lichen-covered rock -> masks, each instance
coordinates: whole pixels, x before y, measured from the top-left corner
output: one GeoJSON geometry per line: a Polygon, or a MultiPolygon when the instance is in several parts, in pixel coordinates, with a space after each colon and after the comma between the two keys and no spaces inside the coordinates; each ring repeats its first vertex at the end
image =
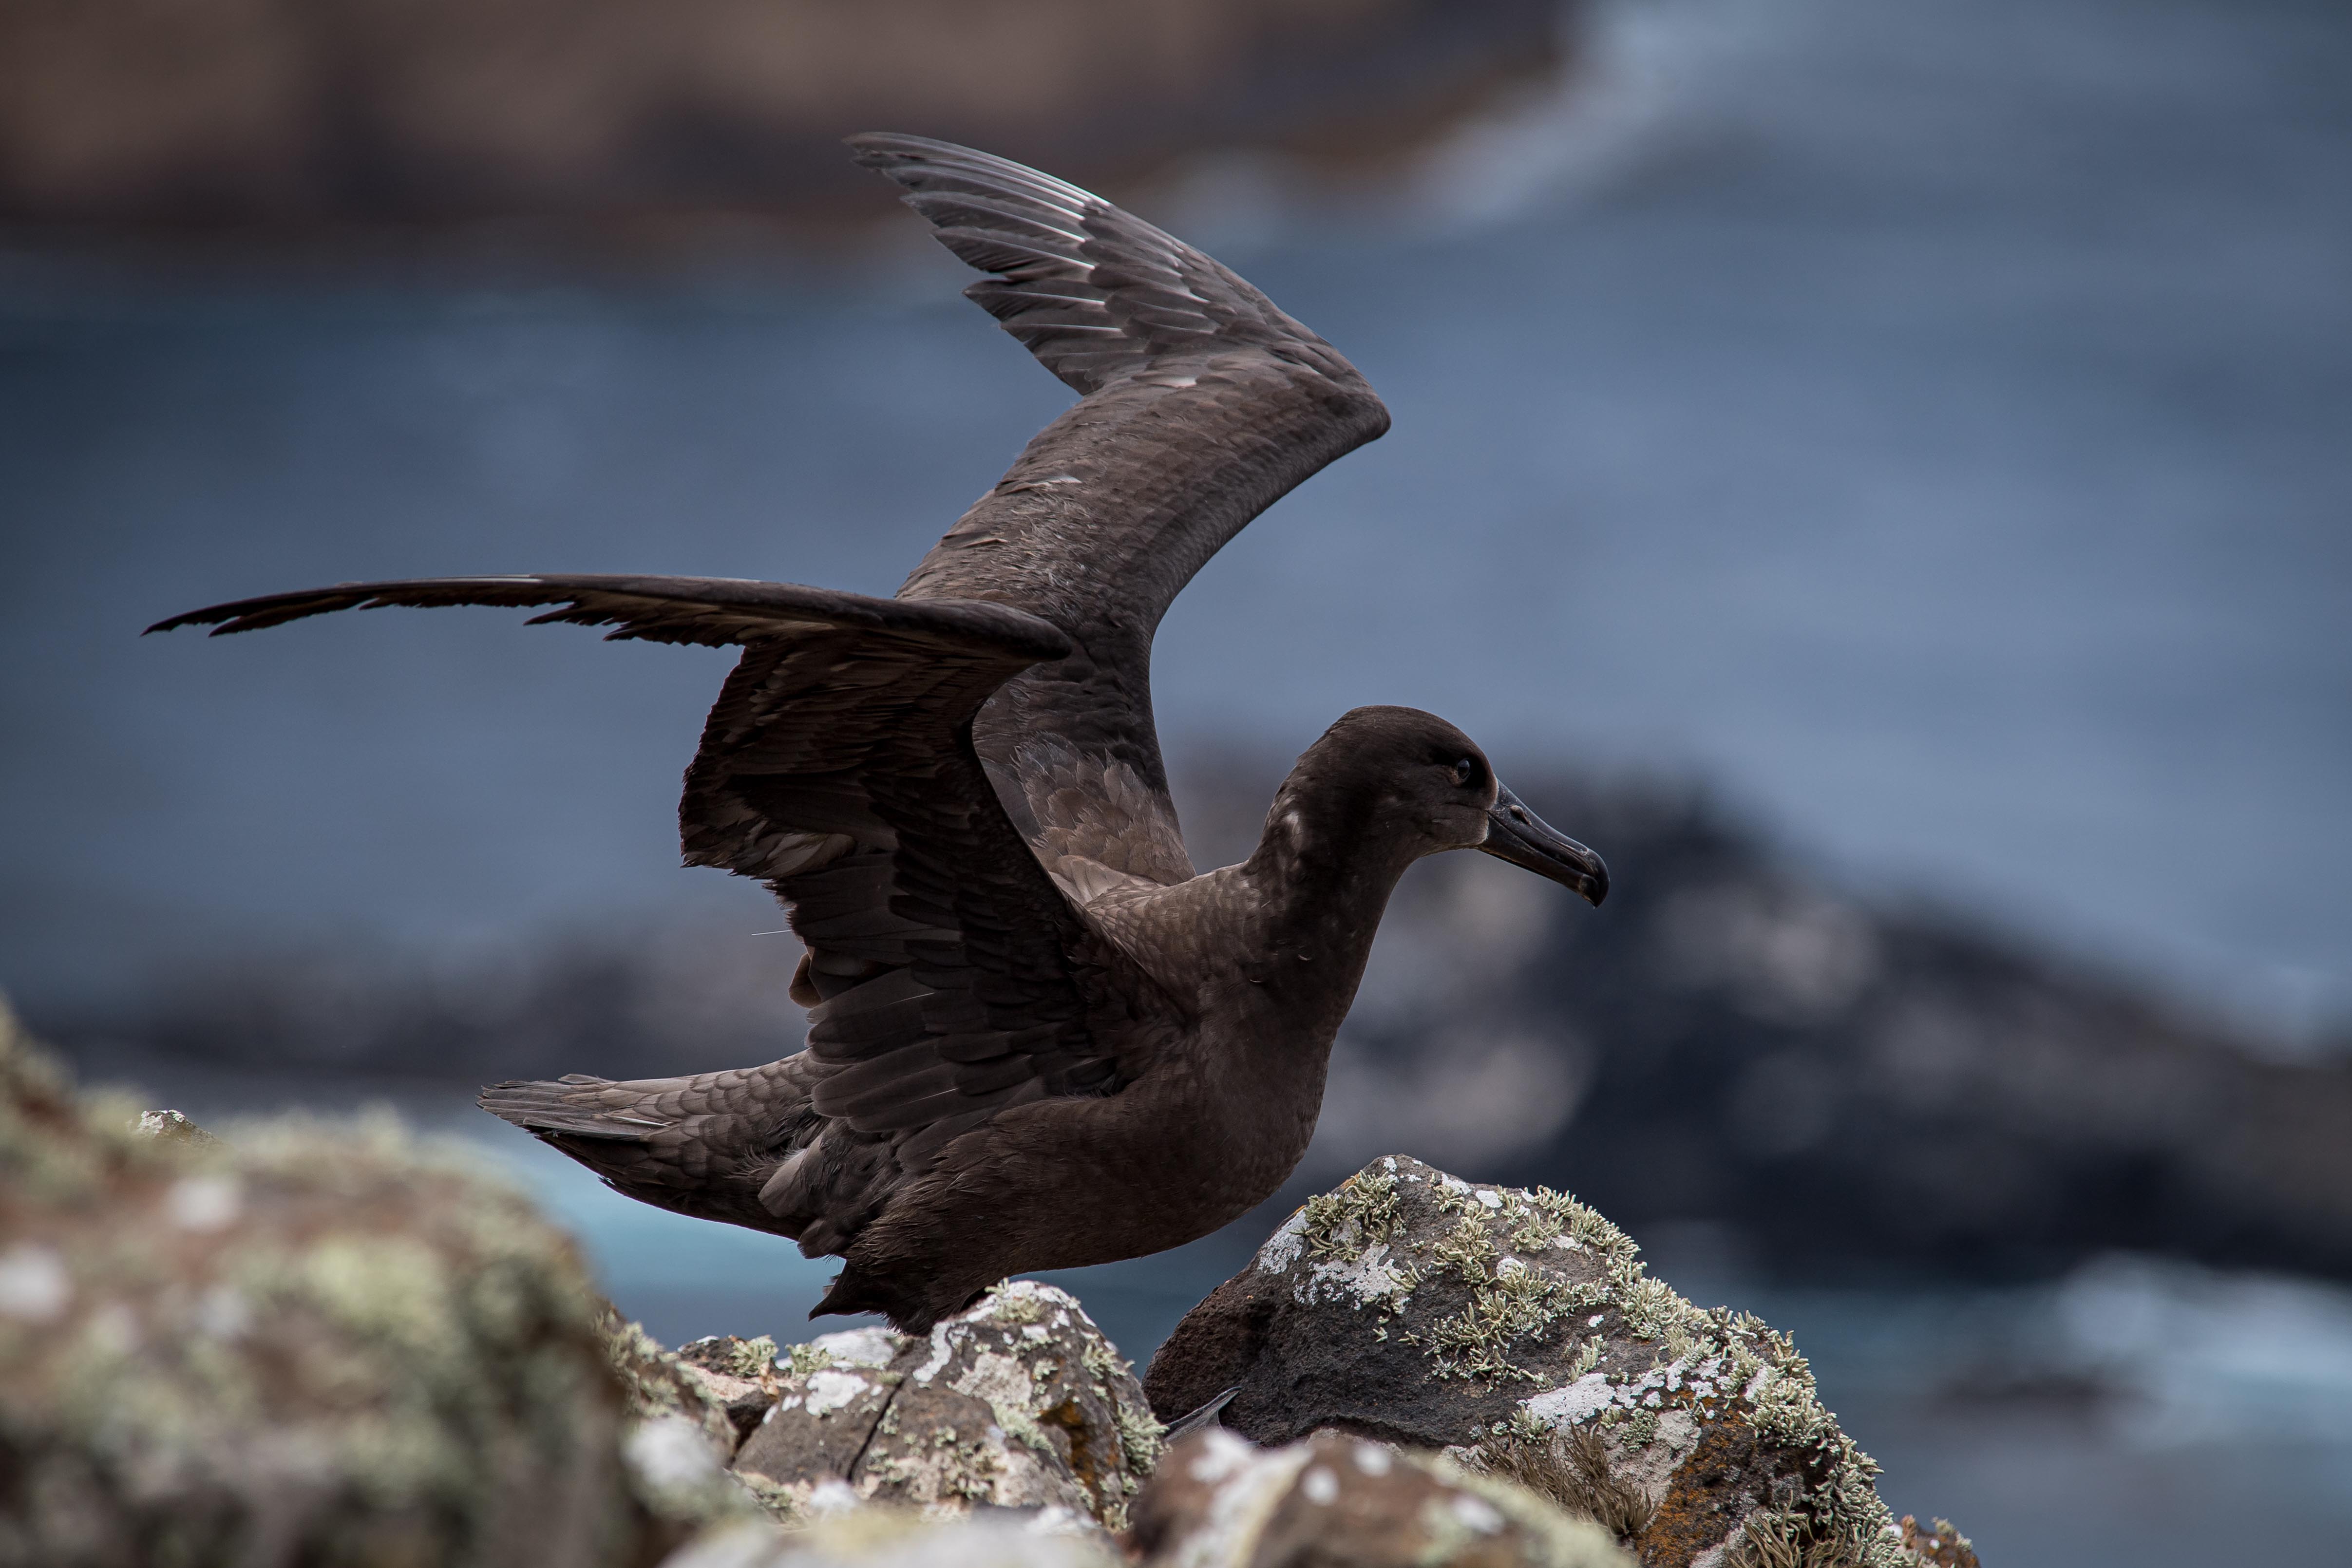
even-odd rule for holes
{"type": "Polygon", "coordinates": [[[892,1365],[908,1350],[908,1338],[884,1329],[862,1329],[824,1335],[811,1343],[794,1345],[772,1365],[779,1396],[745,1437],[734,1458],[734,1469],[781,1514],[790,1517],[821,1489],[845,1484],[869,1444],[901,1381],[892,1365]]]}
{"type": "Polygon", "coordinates": [[[731,1389],[680,1353],[668,1352],[635,1322],[625,1320],[609,1304],[599,1302],[595,1315],[609,1363],[621,1384],[630,1417],[640,1422],[676,1418],[689,1425],[722,1467],[730,1461],[741,1437],[727,1397],[731,1389]]]}
{"type": "Polygon", "coordinates": [[[1733,1563],[1892,1566],[1916,1563],[1874,1490],[1875,1469],[1821,1405],[1804,1359],[1788,1339],[1747,1314],[1700,1311],[1643,1269],[1633,1242],[1592,1209],[1560,1193],[1475,1186],[1407,1157],[1378,1160],[1335,1191],[1310,1200],[1273,1235],[1248,1268],[1195,1307],[1160,1351],[1145,1380],[1155,1411],[1171,1421],[1234,1387],[1221,1424],[1262,1443],[1285,1443],[1328,1427],[1413,1447],[1445,1448],[1468,1465],[1510,1478],[1610,1528],[1651,1568],[1732,1568],[1733,1563]]]}
{"type": "Polygon", "coordinates": [[[700,1437],[701,1425],[631,1427],[624,1395],[608,1363],[594,1301],[572,1245],[514,1192],[449,1156],[416,1145],[388,1119],[331,1126],[281,1121],[212,1141],[168,1116],[143,1132],[135,1106],[75,1093],[0,1010],[0,1563],[409,1565],[520,1563],[603,1568],[647,1563],[738,1498],[700,1437]]]}
{"type": "Polygon", "coordinates": [[[793,1347],[774,1366],[781,1397],[736,1453],[735,1468],[770,1493],[805,1502],[833,1482],[859,1499],[912,1507],[933,1518],[969,1511],[975,1504],[1060,1511],[1113,1531],[1126,1527],[1127,1505],[1157,1458],[1160,1434],[1131,1371],[1070,1295],[1050,1286],[1015,1280],[919,1339],[880,1329],[852,1330],[793,1347]]]}
{"type": "Polygon", "coordinates": [[[134,1122],[133,1130],[140,1134],[167,1142],[197,1145],[207,1145],[217,1141],[181,1112],[174,1109],[144,1111],[134,1122]]]}
{"type": "Polygon", "coordinates": [[[1257,1449],[1227,1430],[1211,1427],[1175,1445],[1138,1501],[1132,1542],[1148,1563],[1173,1568],[1633,1568],[1608,1531],[1589,1521],[1573,1518],[1521,1489],[1461,1468],[1433,1455],[1403,1453],[1378,1442],[1331,1433],[1275,1449],[1257,1449]]]}
{"type": "Polygon", "coordinates": [[[1970,1540],[1961,1535],[1948,1521],[1936,1519],[1931,1527],[1922,1527],[1914,1516],[1905,1515],[1898,1525],[1902,1542],[1925,1568],[1980,1568],[1970,1540]]]}
{"type": "Polygon", "coordinates": [[[704,1396],[724,1412],[733,1431],[736,1446],[747,1437],[782,1396],[776,1371],[778,1350],[774,1340],[766,1334],[747,1340],[737,1335],[707,1336],[680,1346],[674,1354],[684,1375],[696,1384],[704,1396]]]}

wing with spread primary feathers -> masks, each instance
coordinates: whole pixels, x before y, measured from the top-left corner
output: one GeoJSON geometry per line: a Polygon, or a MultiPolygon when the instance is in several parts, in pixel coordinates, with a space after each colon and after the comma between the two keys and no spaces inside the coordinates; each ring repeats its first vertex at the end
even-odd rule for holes
{"type": "Polygon", "coordinates": [[[770,883],[809,950],[793,994],[812,1007],[809,1051],[762,1069],[627,1084],[587,1079],[500,1087],[485,1099],[494,1111],[556,1138],[625,1190],[665,1206],[798,1234],[809,1251],[829,1250],[864,1222],[897,1178],[1006,1108],[1050,1095],[1108,1093],[1139,1070],[1110,1049],[1136,994],[1133,977],[1042,868],[992,792],[969,738],[972,715],[1011,676],[1071,650],[1063,632],[1001,603],[884,600],[804,587],[732,580],[619,576],[513,576],[352,584],[225,605],[173,618],[152,631],[197,622],[235,633],[334,610],[396,605],[553,605],[535,620],[612,626],[610,636],[743,648],[710,716],[680,804],[685,858],[770,883]]]}
{"type": "Polygon", "coordinates": [[[1081,899],[1127,875],[1169,884],[1192,874],[1169,797],[1150,711],[1149,669],[1151,636],[1173,598],[1209,558],[1262,510],[1325,465],[1386,431],[1389,414],[1362,377],[1334,350],[1221,264],[1085,191],[1003,159],[919,137],[873,133],[850,140],[859,160],[894,179],[952,253],[990,277],[965,290],[1083,399],[1037,436],[1002,481],[961,518],[906,581],[900,598],[988,601],[1027,610],[1069,633],[1073,653],[1014,678],[981,713],[974,737],[1002,796],[1049,868],[1081,899]]]}

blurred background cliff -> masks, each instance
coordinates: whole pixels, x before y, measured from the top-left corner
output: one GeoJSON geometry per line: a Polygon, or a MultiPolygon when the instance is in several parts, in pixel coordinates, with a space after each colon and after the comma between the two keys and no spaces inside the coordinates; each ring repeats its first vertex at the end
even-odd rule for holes
{"type": "MultiPolygon", "coordinates": [[[[674,792],[724,656],[593,643],[499,615],[358,617],[215,643],[133,633],[194,604],[332,580],[483,570],[653,570],[782,578],[884,593],[1067,395],[954,292],[968,279],[835,143],[886,126],[975,142],[1095,186],[1214,251],[1349,354],[1391,404],[1396,430],[1286,501],[1202,573],[1160,638],[1159,711],[1199,862],[1243,854],[1289,758],[1354,702],[1414,702],[1464,724],[1538,810],[1609,855],[1618,889],[1601,912],[1476,856],[1429,862],[1402,890],[1345,1036],[1303,1189],[1395,1148],[1479,1177],[1571,1186],[1628,1227],[1677,1286],[1793,1326],[1895,1504],[1959,1513],[1992,1562],[2164,1563],[2338,1552],[2352,1500],[2352,14],[2317,0],[1154,0],[1154,4],[246,0],[83,5],[0,0],[0,537],[12,592],[0,643],[0,987],[90,1075],[135,1079],[196,1114],[383,1098],[510,1154],[587,1239],[617,1300],[664,1336],[792,1331],[830,1270],[778,1243],[627,1205],[467,1109],[470,1084],[572,1070],[642,1076],[765,1060],[797,1043],[790,938],[759,889],[675,866],[674,792]]],[[[1271,1214],[1177,1253],[1067,1280],[1135,1357],[1269,1228],[1271,1214]]]]}
{"type": "Polygon", "coordinates": [[[689,231],[730,219],[788,231],[875,205],[870,186],[837,152],[844,125],[953,135],[1078,177],[1135,172],[1211,146],[1277,148],[1330,169],[1373,172],[1514,86],[1545,83],[1558,69],[1569,37],[1554,0],[1169,0],[1108,7],[1075,0],[686,0],[656,6],[623,0],[184,0],[89,6],[25,0],[0,13],[0,216],[35,223],[314,235],[330,226],[555,223],[604,233],[689,231]]]}

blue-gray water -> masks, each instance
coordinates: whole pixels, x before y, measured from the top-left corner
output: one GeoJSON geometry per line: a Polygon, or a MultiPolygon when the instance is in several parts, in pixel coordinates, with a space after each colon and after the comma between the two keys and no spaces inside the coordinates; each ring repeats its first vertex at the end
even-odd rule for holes
{"type": "MultiPolygon", "coordinates": [[[[1857,875],[1973,904],[2202,997],[2307,1032],[2352,1009],[2352,22],[2338,6],[2279,0],[1671,0],[1618,7],[1580,92],[1605,112],[1513,122],[1465,141],[1464,181],[1528,175],[1508,216],[1465,227],[1298,219],[1231,253],[1270,293],[1353,355],[1394,407],[1395,433],[1307,486],[1208,568],[1161,633],[1156,678],[1166,731],[1298,747],[1349,704],[1401,700],[1450,715],[1500,752],[1697,768],[1857,875]]],[[[1066,395],[954,291],[965,276],[913,235],[863,272],[564,287],[196,280],[23,257],[0,272],[0,479],[11,601],[1,667],[5,985],[37,1009],[267,940],[384,937],[446,945],[657,903],[768,925],[756,893],[676,869],[670,808],[722,655],[593,643],[494,612],[361,617],[217,643],[133,636],[152,618],[226,597],[368,576],[541,569],[742,574],[885,591],[1066,395]]]]}
{"type": "MultiPolygon", "coordinates": [[[[1471,222],[1381,225],[1216,206],[1247,179],[1203,179],[1197,215],[1246,273],[1357,360],[1392,405],[1396,431],[1290,498],[1205,571],[1162,631],[1156,682],[1170,737],[1299,747],[1350,703],[1407,701],[1452,716],[1501,754],[1698,769],[1853,875],[1983,909],[2292,1036],[2352,1010],[2352,13],[2284,0],[1676,0],[1616,9],[1582,116],[1531,110],[1464,142],[1471,222]]],[[[117,999],[165,973],[282,943],[463,948],[649,908],[761,930],[777,923],[757,890],[675,868],[674,790],[724,659],[706,652],[598,644],[498,614],[362,616],[217,643],[133,636],[151,619],[213,600],[354,577],[537,569],[745,574],[884,591],[1065,397],[954,290],[964,277],[911,243],[861,270],[604,284],[372,283],[145,273],[27,256],[0,265],[0,517],[12,595],[0,645],[0,982],[38,1013],[117,999]]],[[[2323,1290],[2116,1265],[2037,1294],[1755,1300],[1797,1330],[1901,1508],[1955,1516],[2002,1565],[2340,1560],[2352,1487],[2341,1298],[2323,1290]],[[2119,1399],[1929,1399],[1905,1370],[1968,1345],[2068,1333],[2063,1365],[2120,1356],[2119,1399]],[[2153,1352],[2108,1321],[2157,1322],[2153,1352]]],[[[664,1331],[791,1329],[823,1273],[778,1243],[643,1211],[542,1164],[549,1198],[585,1233],[617,1296],[664,1331]]],[[[1136,1353],[1248,1238],[1084,1285],[1136,1353]]]]}

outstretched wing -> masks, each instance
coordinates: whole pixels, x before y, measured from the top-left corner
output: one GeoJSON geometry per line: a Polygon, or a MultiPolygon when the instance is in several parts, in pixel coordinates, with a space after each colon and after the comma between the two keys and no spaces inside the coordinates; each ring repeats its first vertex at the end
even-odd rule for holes
{"type": "MultiPolygon", "coordinates": [[[[534,620],[613,626],[610,637],[742,646],[688,774],[680,817],[686,859],[769,882],[810,952],[794,993],[812,1004],[809,1053],[793,1062],[795,1096],[860,1142],[887,1144],[898,1169],[918,1168],[950,1139],[1013,1105],[1049,1095],[1111,1092],[1141,1067],[1115,1055],[1135,979],[1045,873],[998,803],[970,743],[971,716],[1008,677],[1071,649],[1066,635],[1030,614],[999,604],[877,599],[804,587],[732,580],[621,576],[515,576],[352,584],[197,610],[150,629],[207,623],[222,635],[331,611],[393,605],[554,605],[534,620]]],[[[540,1108],[541,1129],[585,1138],[651,1139],[667,1124],[610,1113],[608,1085],[589,1081],[540,1108]]],[[[821,1190],[845,1162],[832,1157],[802,1168],[807,1183],[761,1195],[773,1212],[798,1227],[835,1214],[843,1195],[821,1190]]],[[[790,1151],[792,1128],[778,1127],[770,1162],[790,1151]]],[[[863,1159],[859,1182],[887,1175],[863,1159]]],[[[744,1094],[782,1090],[762,1081],[744,1094]]]]}
{"type": "Polygon", "coordinates": [[[992,277],[965,290],[1084,399],[1036,436],[1003,479],[960,520],[901,587],[900,598],[984,601],[1016,606],[1063,628],[1076,645],[1069,656],[1016,677],[985,706],[974,729],[979,749],[1006,803],[1048,866],[1082,898],[1125,874],[1167,884],[1191,876],[1156,741],[1148,685],[1151,636],[1171,601],[1206,560],[1256,515],[1323,465],[1386,431],[1389,414],[1363,378],[1334,350],[1221,264],[1087,192],[1008,161],[920,137],[870,133],[850,140],[859,160],[890,176],[957,256],[992,277]]]}

